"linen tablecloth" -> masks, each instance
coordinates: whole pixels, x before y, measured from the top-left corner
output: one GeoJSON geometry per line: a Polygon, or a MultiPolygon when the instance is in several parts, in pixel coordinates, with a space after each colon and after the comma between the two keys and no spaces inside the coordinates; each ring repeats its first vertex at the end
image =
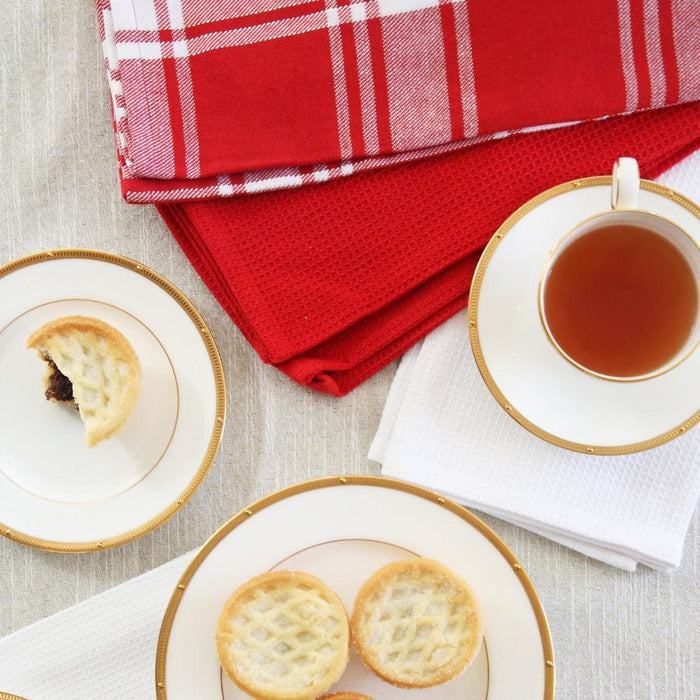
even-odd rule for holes
{"type": "MultiPolygon", "coordinates": [[[[79,0],[50,3],[29,0],[7,6],[7,21],[0,23],[0,57],[10,79],[4,84],[0,142],[7,178],[0,192],[0,262],[45,249],[63,247],[96,248],[125,254],[164,274],[188,296],[203,315],[221,351],[231,406],[221,449],[206,480],[184,509],[148,536],[115,550],[68,556],[32,550],[0,537],[0,634],[8,634],[132,578],[199,546],[219,525],[253,500],[292,483],[341,470],[355,474],[378,473],[378,465],[365,459],[395,369],[390,365],[340,401],[299,387],[259,359],[187,261],[153,208],[125,206],[115,177],[113,136],[108,118],[110,97],[101,70],[101,52],[93,7],[79,0]],[[70,110],[56,110],[46,97],[59,91],[70,110]]],[[[699,693],[697,587],[700,556],[697,513],[689,534],[681,567],[670,576],[643,568],[632,574],[601,564],[521,528],[484,514],[480,516],[505,540],[528,569],[547,613],[557,656],[557,698],[564,700],[608,700],[612,698],[695,698],[699,693]]],[[[144,674],[145,691],[154,694],[149,670],[144,674]]]]}

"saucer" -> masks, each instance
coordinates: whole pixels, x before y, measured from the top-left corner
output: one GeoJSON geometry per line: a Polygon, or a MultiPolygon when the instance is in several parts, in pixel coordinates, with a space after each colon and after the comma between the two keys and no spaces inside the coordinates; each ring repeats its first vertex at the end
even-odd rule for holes
{"type": "MultiPolygon", "coordinates": [[[[538,287],[549,254],[566,232],[591,215],[610,210],[611,176],[588,178],[565,183],[546,191],[526,203],[505,221],[485,248],[475,274],[469,301],[469,330],[474,357],[486,384],[500,405],[525,428],[542,439],[571,450],[594,454],[624,454],[648,449],[671,440],[700,421],[700,351],[663,374],[642,381],[628,382],[606,380],[577,368],[556,351],[543,328],[538,307],[538,287]]],[[[700,244],[700,207],[681,195],[660,184],[642,180],[637,208],[671,219],[700,244]]]]}
{"type": "Polygon", "coordinates": [[[203,480],[218,448],[225,415],[225,385],[218,350],[201,316],[181,292],[159,274],[134,261],[114,254],[85,250],[56,250],[25,257],[0,268],[0,370],[3,381],[0,404],[0,534],[25,545],[62,552],[92,551],[123,544],[152,531],[178,510],[203,480]],[[138,402],[127,424],[118,434],[90,449],[85,446],[83,424],[73,406],[45,401],[43,381],[47,365],[26,345],[29,334],[47,322],[70,314],[96,317],[117,328],[128,338],[140,360],[143,378],[138,402]]]}
{"type": "Polygon", "coordinates": [[[379,477],[347,476],[329,477],[298,484],[275,493],[246,508],[219,529],[200,550],[176,585],[163,619],[156,651],[155,679],[157,700],[190,700],[194,698],[241,700],[250,697],[234,686],[219,665],[214,633],[223,605],[236,588],[255,575],[272,570],[302,570],[317,576],[336,592],[350,614],[359,589],[368,577],[388,562],[420,556],[438,559],[468,581],[480,603],[485,624],[483,646],[467,671],[446,684],[424,689],[403,689],[391,686],[368,670],[353,647],[347,669],[329,692],[351,689],[382,700],[408,698],[430,700],[552,700],[554,696],[554,654],[546,618],[534,586],[517,558],[489,527],[464,508],[435,493],[401,481],[379,477]]]}

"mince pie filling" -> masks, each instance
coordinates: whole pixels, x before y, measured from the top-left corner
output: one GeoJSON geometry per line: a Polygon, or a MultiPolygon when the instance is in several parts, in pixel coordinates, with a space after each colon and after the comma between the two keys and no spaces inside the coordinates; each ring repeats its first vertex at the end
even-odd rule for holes
{"type": "Polygon", "coordinates": [[[62,373],[52,359],[47,355],[43,355],[44,360],[48,363],[50,371],[47,381],[47,385],[45,393],[47,400],[66,401],[74,401],[73,388],[71,380],[62,373]]]}

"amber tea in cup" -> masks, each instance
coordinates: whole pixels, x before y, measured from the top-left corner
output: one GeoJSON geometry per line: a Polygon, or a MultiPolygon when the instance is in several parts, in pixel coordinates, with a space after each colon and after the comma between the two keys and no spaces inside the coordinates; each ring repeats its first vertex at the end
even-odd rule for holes
{"type": "Polygon", "coordinates": [[[618,222],[609,217],[564,247],[549,268],[543,296],[543,312],[549,332],[560,349],[577,364],[595,373],[609,377],[628,378],[650,375],[670,364],[689,343],[698,315],[698,287],[693,269],[682,251],[660,233],[635,223],[618,222]]]}
{"type": "Polygon", "coordinates": [[[539,307],[543,326],[553,345],[571,364],[605,379],[631,381],[651,378],[670,369],[688,357],[700,343],[699,301],[700,295],[700,249],[696,241],[675,223],[663,217],[637,208],[640,180],[636,161],[624,157],[614,165],[611,190],[612,210],[588,218],[562,239],[550,255],[540,280],[539,307]]]}

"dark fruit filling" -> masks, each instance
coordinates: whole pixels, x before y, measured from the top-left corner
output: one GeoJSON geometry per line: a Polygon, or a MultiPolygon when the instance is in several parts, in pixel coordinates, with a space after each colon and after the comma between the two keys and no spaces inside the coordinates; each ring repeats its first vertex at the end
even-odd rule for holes
{"type": "Polygon", "coordinates": [[[52,359],[48,357],[43,357],[49,365],[51,373],[48,379],[48,383],[45,393],[47,400],[66,401],[74,401],[72,382],[64,375],[60,371],[52,359]]]}

